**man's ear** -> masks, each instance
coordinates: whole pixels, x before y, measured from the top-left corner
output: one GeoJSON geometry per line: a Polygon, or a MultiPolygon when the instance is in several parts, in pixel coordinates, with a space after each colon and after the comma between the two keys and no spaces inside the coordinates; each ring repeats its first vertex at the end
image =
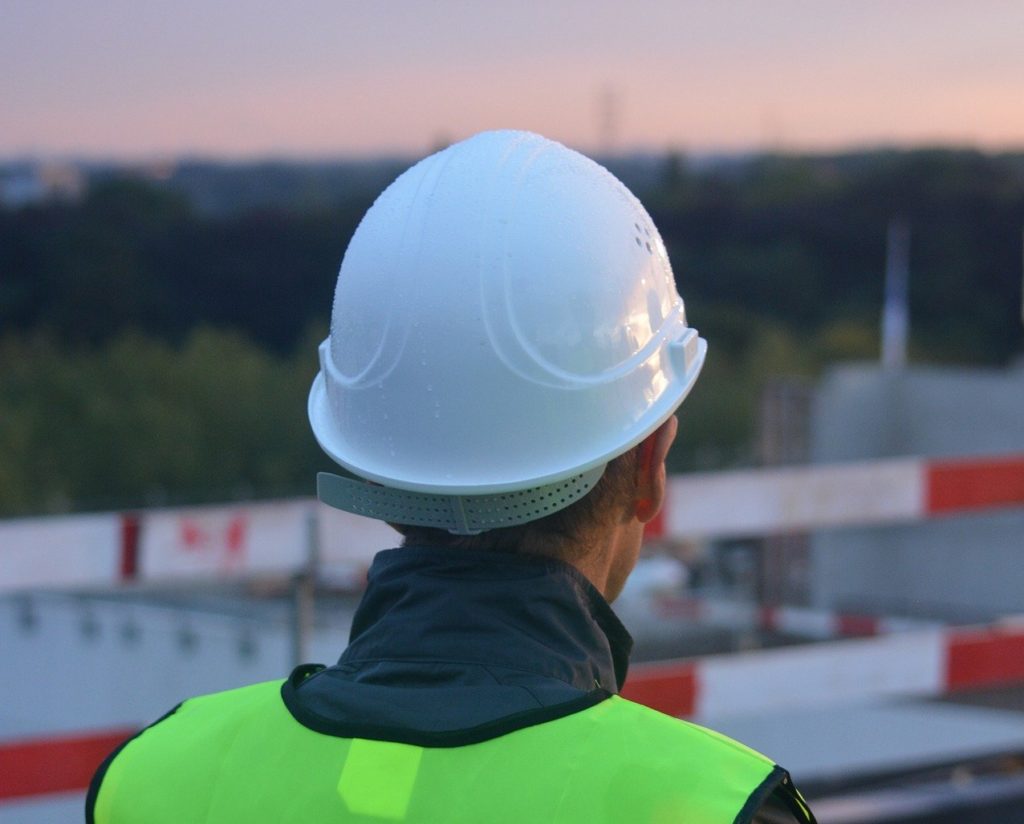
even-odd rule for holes
{"type": "Polygon", "coordinates": [[[647,523],[655,518],[664,503],[667,479],[665,461],[676,436],[678,427],[678,419],[673,414],[661,426],[640,444],[638,455],[636,493],[634,501],[634,514],[640,522],[647,523]]]}

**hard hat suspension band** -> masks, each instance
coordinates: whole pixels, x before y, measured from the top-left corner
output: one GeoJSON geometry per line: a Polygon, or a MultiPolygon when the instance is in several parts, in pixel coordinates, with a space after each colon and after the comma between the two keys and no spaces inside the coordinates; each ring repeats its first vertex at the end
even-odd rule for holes
{"type": "Polygon", "coordinates": [[[317,493],[320,501],[334,508],[388,522],[445,529],[454,534],[467,535],[477,534],[491,529],[514,526],[539,519],[565,508],[588,493],[603,475],[606,463],[559,481],[530,489],[477,495],[446,495],[395,489],[322,472],[317,475],[317,493]]]}

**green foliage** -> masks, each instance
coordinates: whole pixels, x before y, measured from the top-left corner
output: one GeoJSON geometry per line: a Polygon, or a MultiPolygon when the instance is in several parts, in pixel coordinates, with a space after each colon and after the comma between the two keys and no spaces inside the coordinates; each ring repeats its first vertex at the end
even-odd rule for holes
{"type": "Polygon", "coordinates": [[[342,252],[366,204],[351,205],[332,211],[295,215],[278,212],[250,212],[223,218],[201,218],[179,195],[135,181],[116,179],[97,184],[80,204],[49,203],[16,211],[0,211],[0,331],[46,332],[64,344],[97,345],[135,327],[158,339],[179,343],[194,326],[205,324],[235,329],[279,353],[290,350],[311,321],[325,322],[342,252]]]}
{"type": "Polygon", "coordinates": [[[92,351],[73,350],[43,338],[23,340],[10,336],[0,344],[0,421],[0,514],[208,501],[260,495],[309,494],[315,469],[326,466],[304,419],[306,395],[316,368],[315,341],[325,330],[309,333],[302,353],[286,358],[270,354],[235,333],[198,327],[179,348],[135,333],[125,333],[92,351]]]}
{"type": "Polygon", "coordinates": [[[891,218],[901,216],[911,228],[910,293],[912,352],[919,361],[1002,365],[1024,350],[1020,319],[1021,231],[1024,224],[1024,180],[1019,156],[988,156],[976,152],[922,151],[831,157],[767,157],[698,173],[680,174],[678,159],[666,169],[661,187],[643,197],[663,235],[695,325],[701,327],[706,306],[728,304],[752,316],[781,322],[810,344],[826,327],[843,322],[877,325],[882,302],[886,228],[891,218]]]}
{"type": "Polygon", "coordinates": [[[669,470],[681,472],[696,469],[714,469],[755,463],[754,445],[757,410],[763,389],[770,379],[780,376],[811,376],[822,366],[814,350],[802,344],[798,338],[780,324],[753,320],[743,314],[725,308],[710,312],[701,331],[709,340],[724,344],[710,348],[704,370],[692,393],[678,412],[681,424],[677,442],[670,455],[669,470]]]}
{"type": "MultiPolygon", "coordinates": [[[[315,344],[324,335],[341,254],[373,194],[395,173],[393,166],[291,168],[272,163],[253,168],[187,166],[163,187],[111,175],[94,183],[81,203],[50,202],[14,210],[0,208],[0,515],[308,493],[315,468],[328,466],[307,428],[304,402],[315,367],[315,344]]],[[[1024,353],[1020,316],[1021,246],[1024,221],[1024,156],[930,150],[823,157],[766,156],[697,167],[677,153],[649,168],[647,185],[633,185],[663,234],[692,323],[711,342],[706,371],[681,412],[682,429],[670,466],[675,471],[751,464],[760,392],[767,382],[780,374],[812,378],[830,361],[877,358],[887,223],[897,215],[911,227],[911,361],[1000,365],[1024,353]]]]}

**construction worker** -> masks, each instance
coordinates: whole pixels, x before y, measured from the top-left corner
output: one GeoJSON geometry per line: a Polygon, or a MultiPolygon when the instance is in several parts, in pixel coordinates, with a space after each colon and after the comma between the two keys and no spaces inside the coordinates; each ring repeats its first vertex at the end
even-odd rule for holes
{"type": "Polygon", "coordinates": [[[95,823],[356,821],[447,822],[811,822],[814,818],[782,768],[742,744],[620,698],[632,641],[610,607],[638,558],[644,527],[662,506],[666,482],[665,459],[678,427],[674,413],[695,383],[707,345],[688,324],[662,241],[645,209],[613,175],[581,155],[532,133],[486,132],[432,155],[399,177],[368,210],[346,250],[335,293],[331,330],[309,398],[309,418],[319,444],[349,475],[319,475],[318,497],[331,506],[390,522],[405,537],[401,548],[382,552],[374,560],[346,649],[335,666],[301,666],[287,679],[189,700],[123,746],[99,771],[89,794],[86,814],[95,823]]]}

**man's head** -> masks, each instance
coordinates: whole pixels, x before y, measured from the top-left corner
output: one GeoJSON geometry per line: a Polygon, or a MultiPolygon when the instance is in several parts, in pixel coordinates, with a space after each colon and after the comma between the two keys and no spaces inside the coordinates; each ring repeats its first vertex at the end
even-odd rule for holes
{"type": "Polygon", "coordinates": [[[511,527],[494,529],[472,535],[455,534],[441,528],[391,524],[403,537],[403,546],[436,546],[484,552],[514,552],[554,558],[576,566],[612,601],[618,595],[635,563],[645,525],[657,515],[665,495],[665,459],[676,435],[677,419],[673,416],[641,443],[609,462],[602,477],[588,494],[568,506],[542,518],[511,527]]]}
{"type": "Polygon", "coordinates": [[[330,338],[320,348],[321,370],[311,390],[309,408],[312,427],[323,449],[350,472],[373,485],[321,475],[320,498],[338,507],[414,528],[436,528],[465,537],[468,544],[495,545],[518,539],[541,548],[590,529],[588,511],[616,520],[625,479],[633,485],[645,442],[663,427],[690,390],[703,362],[706,345],[688,325],[662,241],[644,208],[622,184],[597,164],[557,143],[523,131],[480,134],[423,160],[390,185],[365,216],[346,251],[336,290],[330,338]]]}

